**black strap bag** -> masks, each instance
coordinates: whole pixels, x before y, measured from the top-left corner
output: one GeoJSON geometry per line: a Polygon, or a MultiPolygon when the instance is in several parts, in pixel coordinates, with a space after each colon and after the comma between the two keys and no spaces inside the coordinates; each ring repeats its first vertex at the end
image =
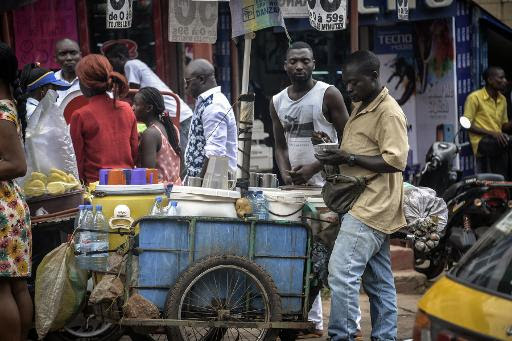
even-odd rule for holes
{"type": "Polygon", "coordinates": [[[322,190],[322,195],[325,203],[330,210],[337,213],[344,214],[348,212],[353,206],[359,197],[364,191],[369,182],[378,176],[380,174],[377,174],[368,178],[361,176],[351,176],[339,174],[327,176],[326,182],[322,190]]]}

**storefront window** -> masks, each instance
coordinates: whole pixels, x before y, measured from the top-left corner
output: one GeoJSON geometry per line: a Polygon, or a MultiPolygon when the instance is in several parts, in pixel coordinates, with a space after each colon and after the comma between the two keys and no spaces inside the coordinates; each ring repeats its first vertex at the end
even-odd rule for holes
{"type": "Polygon", "coordinates": [[[91,53],[100,53],[100,49],[104,42],[111,40],[124,39],[129,39],[134,41],[138,46],[137,50],[138,54],[137,58],[143,61],[147,64],[154,70],[156,69],[155,54],[155,39],[153,27],[153,0],[139,0],[133,1],[133,12],[132,27],[128,29],[106,29],[106,4],[105,0],[87,0],[91,53]]]}

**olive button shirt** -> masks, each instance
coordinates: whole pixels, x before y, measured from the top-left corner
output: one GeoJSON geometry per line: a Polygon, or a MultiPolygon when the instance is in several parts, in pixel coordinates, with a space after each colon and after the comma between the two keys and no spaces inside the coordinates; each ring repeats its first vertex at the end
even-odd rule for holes
{"type": "MultiPolygon", "coordinates": [[[[384,87],[378,96],[365,108],[358,113],[361,103],[357,103],[344,129],[341,150],[353,155],[374,156],[381,155],[388,164],[403,171],[406,166],[409,147],[408,143],[406,118],[400,106],[388,93],[388,89],[384,87]]],[[[364,191],[360,196],[349,213],[354,217],[370,227],[387,234],[393,233],[406,225],[402,207],[403,201],[403,179],[401,171],[392,173],[383,173],[371,180],[364,191]]],[[[376,173],[361,167],[344,164],[340,166],[341,174],[356,176],[371,176],[376,173]]]]}

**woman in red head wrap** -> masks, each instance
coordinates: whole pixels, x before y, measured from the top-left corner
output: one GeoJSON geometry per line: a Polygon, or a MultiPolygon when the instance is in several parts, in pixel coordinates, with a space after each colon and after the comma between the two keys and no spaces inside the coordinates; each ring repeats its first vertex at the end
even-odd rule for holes
{"type": "Polygon", "coordinates": [[[83,58],[77,65],[76,72],[79,79],[81,91],[89,99],[89,103],[72,114],[70,126],[71,134],[76,155],[80,178],[87,184],[99,180],[99,169],[106,168],[134,168],[138,146],[137,122],[130,105],[126,102],[115,100],[127,94],[129,84],[124,76],[114,71],[107,58],[101,55],[92,54],[83,58]],[[113,99],[106,93],[112,91],[113,99]]]}

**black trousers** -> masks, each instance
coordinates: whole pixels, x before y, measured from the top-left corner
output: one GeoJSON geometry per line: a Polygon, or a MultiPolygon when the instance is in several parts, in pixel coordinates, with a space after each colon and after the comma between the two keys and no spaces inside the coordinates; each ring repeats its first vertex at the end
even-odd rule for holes
{"type": "Polygon", "coordinates": [[[489,136],[485,136],[480,141],[478,147],[476,160],[477,164],[477,173],[494,173],[503,175],[507,181],[512,181],[512,141],[505,147],[501,146],[495,138],[489,136]]]}

